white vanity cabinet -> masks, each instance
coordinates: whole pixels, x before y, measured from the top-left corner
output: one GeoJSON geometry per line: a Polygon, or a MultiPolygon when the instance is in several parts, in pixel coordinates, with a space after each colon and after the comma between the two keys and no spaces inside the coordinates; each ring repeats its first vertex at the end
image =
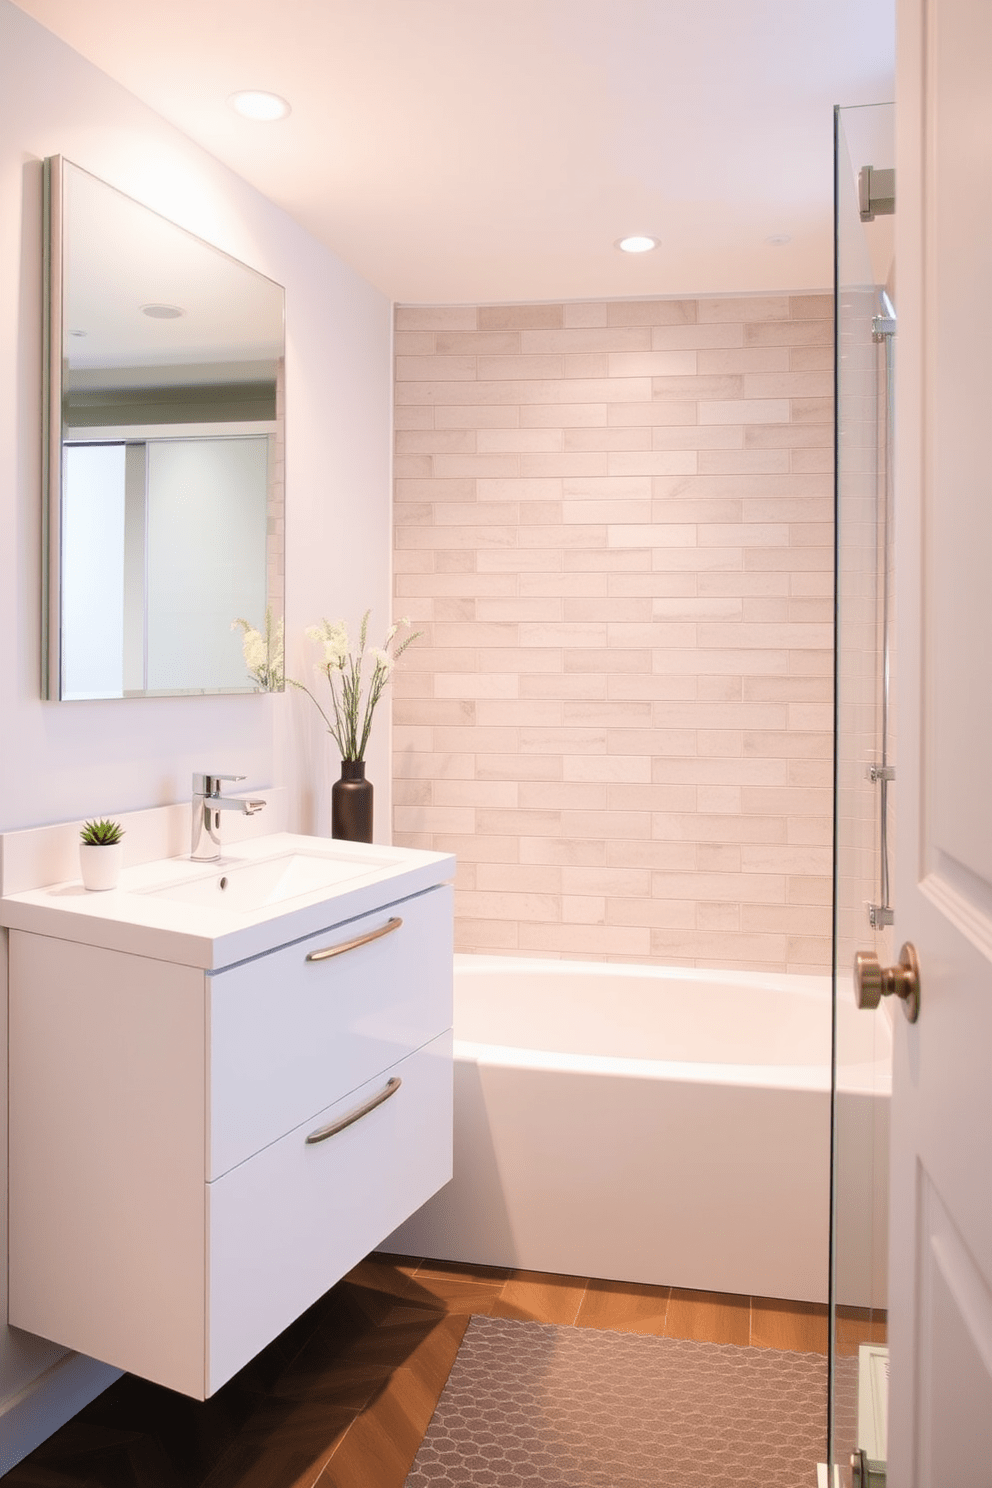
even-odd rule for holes
{"type": "Polygon", "coordinates": [[[10,931],[10,1323],[200,1399],[210,1395],[451,1177],[451,1080],[452,890],[440,884],[230,965],[209,969],[16,927],[10,931]]]}

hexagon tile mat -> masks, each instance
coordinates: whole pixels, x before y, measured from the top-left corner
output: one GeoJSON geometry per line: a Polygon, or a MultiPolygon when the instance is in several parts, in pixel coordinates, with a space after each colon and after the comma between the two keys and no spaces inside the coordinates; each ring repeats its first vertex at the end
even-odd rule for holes
{"type": "Polygon", "coordinates": [[[519,1488],[529,1485],[576,1488],[794,1488],[816,1483],[816,1463],[825,1459],[827,1362],[823,1356],[545,1324],[473,1315],[447,1383],[406,1482],[406,1488],[519,1488]]]}

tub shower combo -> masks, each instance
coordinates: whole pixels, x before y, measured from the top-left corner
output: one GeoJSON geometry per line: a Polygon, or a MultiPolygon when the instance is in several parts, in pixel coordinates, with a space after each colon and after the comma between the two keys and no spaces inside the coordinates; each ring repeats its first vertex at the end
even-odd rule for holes
{"type": "Polygon", "coordinates": [[[855,951],[873,951],[882,965],[894,964],[889,867],[894,771],[890,659],[891,464],[893,347],[896,319],[889,284],[894,187],[892,106],[836,110],[835,163],[834,735],[832,976],[490,955],[458,955],[455,978],[455,1148],[453,1181],[384,1242],[387,1250],[420,1256],[830,1305],[827,1482],[865,1488],[884,1481],[884,1409],[888,1135],[891,1053],[890,1009],[869,1015],[857,1007],[851,971],[855,951]],[[862,1349],[861,1397],[839,1413],[836,1398],[854,1375],[833,1365],[862,1349]],[[858,1420],[858,1440],[838,1439],[833,1419],[858,1420]]]}

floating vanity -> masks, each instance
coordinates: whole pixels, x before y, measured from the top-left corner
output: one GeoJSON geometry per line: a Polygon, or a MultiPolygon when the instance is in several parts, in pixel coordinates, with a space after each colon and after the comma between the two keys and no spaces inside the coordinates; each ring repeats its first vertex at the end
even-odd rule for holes
{"type": "Polygon", "coordinates": [[[119,890],[93,894],[70,882],[8,895],[0,917],[10,929],[10,1323],[199,1399],[208,1397],[451,1177],[452,857],[279,833],[237,844],[221,862],[202,866],[178,857],[125,870],[119,890]]]}

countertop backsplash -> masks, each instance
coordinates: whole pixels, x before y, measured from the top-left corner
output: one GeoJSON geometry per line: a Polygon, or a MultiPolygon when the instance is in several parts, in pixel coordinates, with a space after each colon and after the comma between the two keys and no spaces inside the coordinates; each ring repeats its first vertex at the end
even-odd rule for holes
{"type": "MultiPolygon", "coordinates": [[[[78,835],[87,817],[74,822],[61,823],[0,834],[0,897],[24,892],[79,878],[78,835]]],[[[186,802],[123,813],[106,812],[124,827],[125,864],[130,867],[157,859],[175,857],[190,852],[191,802],[186,802]]],[[[265,810],[251,816],[225,812],[223,831],[226,845],[287,830],[288,792],[284,786],[242,792],[230,791],[232,799],[244,795],[267,801],[265,810]]]]}

